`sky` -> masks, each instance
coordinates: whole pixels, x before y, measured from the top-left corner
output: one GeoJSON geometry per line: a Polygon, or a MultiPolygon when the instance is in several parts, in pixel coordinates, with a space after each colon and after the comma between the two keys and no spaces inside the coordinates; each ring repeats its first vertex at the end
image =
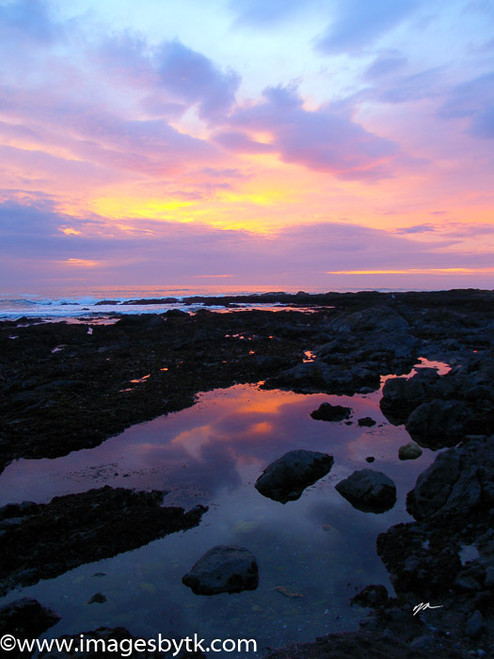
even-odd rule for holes
{"type": "Polygon", "coordinates": [[[347,288],[415,288],[494,287],[494,0],[139,0],[0,0],[0,290],[9,291],[102,286],[196,286],[286,290],[339,290],[347,288]]]}

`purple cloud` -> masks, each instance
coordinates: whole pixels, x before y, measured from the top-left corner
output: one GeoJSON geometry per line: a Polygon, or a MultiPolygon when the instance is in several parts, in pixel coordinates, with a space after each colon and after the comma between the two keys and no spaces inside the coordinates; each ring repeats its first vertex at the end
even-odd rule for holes
{"type": "Polygon", "coordinates": [[[377,57],[364,73],[365,78],[370,79],[381,78],[395,73],[407,65],[408,61],[406,57],[397,51],[390,53],[383,53],[377,57]]]}
{"type": "MultiPolygon", "coordinates": [[[[373,135],[346,115],[336,110],[329,103],[312,112],[304,109],[302,99],[294,88],[278,87],[266,88],[263,94],[264,101],[248,108],[238,108],[232,115],[230,124],[245,131],[260,131],[269,132],[273,138],[270,147],[279,153],[282,161],[289,163],[296,163],[313,170],[330,172],[342,178],[381,178],[391,174],[382,164],[397,154],[397,147],[389,140],[373,135]]],[[[246,147],[253,148],[257,144],[244,136],[234,135],[234,139],[227,136],[226,142],[233,150],[236,145],[240,152],[246,147]]]]}
{"type": "Polygon", "coordinates": [[[160,47],[156,57],[156,64],[162,83],[166,89],[174,93],[185,102],[199,105],[200,115],[204,118],[211,118],[228,111],[234,101],[236,91],[240,82],[239,76],[232,71],[223,72],[208,58],[201,54],[186,47],[178,41],[166,42],[160,47]]]}
{"type": "Polygon", "coordinates": [[[452,91],[448,99],[439,110],[439,116],[447,118],[469,118],[469,133],[480,138],[494,138],[494,72],[491,72],[456,86],[452,91]]]}

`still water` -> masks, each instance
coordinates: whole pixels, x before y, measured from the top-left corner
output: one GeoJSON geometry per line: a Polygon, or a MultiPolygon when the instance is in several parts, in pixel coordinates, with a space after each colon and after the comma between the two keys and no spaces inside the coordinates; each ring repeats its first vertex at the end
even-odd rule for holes
{"type": "Polygon", "coordinates": [[[77,451],[59,459],[20,460],[8,466],[0,477],[0,504],[23,500],[48,501],[54,496],[86,490],[108,484],[130,488],[168,490],[163,504],[190,507],[198,503],[210,506],[199,527],[171,535],[111,559],[81,566],[59,577],[10,593],[0,605],[26,595],[57,611],[63,619],[46,633],[50,637],[83,632],[102,626],[124,626],[136,636],[152,638],[160,634],[177,639],[196,633],[205,638],[254,638],[258,644],[258,654],[292,641],[305,641],[335,631],[356,629],[365,610],[350,606],[349,599],[365,585],[379,582],[393,592],[374,545],[377,535],[396,523],[410,519],[405,509],[405,495],[414,485],[417,476],[435,457],[426,449],[417,461],[399,462],[397,448],[411,440],[403,427],[389,425],[378,408],[381,392],[350,397],[261,390],[254,385],[240,385],[199,395],[194,407],[132,427],[94,449],[77,451]],[[200,556],[216,544],[236,544],[248,548],[258,559],[260,578],[258,590],[229,595],[196,596],[180,580],[200,556]],[[253,484],[264,468],[287,451],[301,448],[333,454],[335,463],[329,474],[304,492],[300,500],[283,505],[259,495],[253,484]],[[335,491],[334,485],[358,468],[382,470],[396,482],[398,498],[393,509],[381,515],[357,511],[335,491]],[[312,420],[310,413],[325,401],[352,407],[351,425],[312,420]],[[377,423],[372,427],[359,427],[356,419],[370,415],[377,423]],[[87,604],[96,591],[105,594],[107,602],[87,604]],[[365,461],[368,455],[376,458],[372,466],[365,461]]]}

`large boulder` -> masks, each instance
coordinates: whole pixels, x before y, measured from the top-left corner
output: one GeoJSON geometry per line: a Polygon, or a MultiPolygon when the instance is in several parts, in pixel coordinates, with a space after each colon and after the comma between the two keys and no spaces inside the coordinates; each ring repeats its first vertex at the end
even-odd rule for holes
{"type": "Polygon", "coordinates": [[[414,440],[420,445],[434,449],[454,445],[471,432],[474,419],[474,414],[465,402],[456,400],[445,400],[435,399],[416,408],[409,417],[406,423],[406,429],[414,440]]]}
{"type": "Polygon", "coordinates": [[[430,368],[421,368],[413,377],[409,378],[404,377],[396,378],[389,378],[385,383],[383,389],[383,396],[380,402],[381,409],[387,418],[392,422],[396,424],[404,423],[412,411],[424,402],[428,402],[435,396],[440,378],[436,369],[430,368]]]}
{"type": "Polygon", "coordinates": [[[296,500],[300,497],[305,488],[314,483],[329,472],[334,462],[333,457],[327,454],[302,449],[288,452],[268,466],[259,477],[255,484],[256,489],[264,496],[283,503],[296,500]]]}
{"type": "Polygon", "coordinates": [[[351,503],[354,508],[366,512],[381,513],[393,507],[396,501],[396,487],[392,480],[383,473],[368,469],[353,472],[348,478],[347,478],[337,484],[336,489],[341,495],[351,503]]]}
{"type": "Polygon", "coordinates": [[[472,439],[459,448],[452,448],[438,455],[433,464],[418,477],[415,488],[407,495],[407,509],[415,519],[420,520],[436,515],[452,514],[456,517],[467,518],[474,510],[484,506],[487,510],[494,502],[494,437],[472,439]]]}
{"type": "Polygon", "coordinates": [[[255,590],[258,585],[258,565],[254,556],[248,549],[236,546],[217,545],[207,552],[197,561],[189,572],[183,576],[182,582],[198,595],[212,595],[222,593],[236,593],[246,590],[255,590]]]}

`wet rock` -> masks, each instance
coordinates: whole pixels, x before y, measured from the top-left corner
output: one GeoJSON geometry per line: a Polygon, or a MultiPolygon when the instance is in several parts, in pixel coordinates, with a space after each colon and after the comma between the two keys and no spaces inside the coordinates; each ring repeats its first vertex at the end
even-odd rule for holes
{"type": "Polygon", "coordinates": [[[379,374],[363,366],[353,366],[343,369],[338,365],[329,365],[319,360],[312,362],[302,363],[275,376],[267,379],[263,387],[269,389],[278,388],[287,389],[301,393],[321,393],[346,394],[351,395],[357,392],[364,386],[369,387],[373,390],[379,388],[379,374]]]}
{"type": "Polygon", "coordinates": [[[319,420],[338,422],[349,418],[352,412],[351,408],[338,405],[333,405],[328,402],[323,402],[318,409],[313,411],[310,416],[314,419],[319,420]]]}
{"type": "Polygon", "coordinates": [[[393,507],[396,501],[396,486],[390,478],[381,472],[368,469],[356,471],[346,479],[340,482],[335,486],[337,491],[357,509],[366,512],[381,513],[393,507]]]}
{"type": "Polygon", "coordinates": [[[22,598],[0,608],[0,635],[6,634],[10,634],[18,638],[37,638],[46,630],[54,625],[60,620],[60,616],[53,611],[42,606],[37,600],[30,598],[22,598]]]}
{"type": "Polygon", "coordinates": [[[100,592],[98,592],[93,595],[88,602],[88,604],[97,603],[103,603],[107,601],[107,599],[105,595],[104,595],[100,592]]]}
{"type": "Polygon", "coordinates": [[[220,545],[211,549],[198,560],[187,574],[183,576],[182,582],[198,595],[212,595],[222,593],[236,593],[246,590],[255,590],[258,585],[258,566],[254,555],[247,549],[241,547],[220,545]]]}
{"type": "Polygon", "coordinates": [[[358,425],[362,427],[371,427],[375,425],[376,425],[376,421],[370,417],[364,417],[358,419],[358,425]]]}
{"type": "Polygon", "coordinates": [[[440,379],[436,369],[430,368],[421,368],[412,378],[389,378],[385,383],[383,389],[383,396],[380,402],[380,407],[382,411],[389,420],[396,424],[404,423],[414,409],[423,403],[429,401],[435,397],[440,379]]]}
{"type": "Polygon", "coordinates": [[[481,611],[477,610],[467,619],[464,631],[467,636],[473,639],[476,639],[482,635],[485,630],[485,624],[481,611]]]}
{"type": "Polygon", "coordinates": [[[381,585],[369,585],[363,589],[351,599],[351,603],[364,607],[369,607],[373,608],[382,605],[388,598],[388,593],[385,587],[381,585]]]}
{"type": "Polygon", "coordinates": [[[334,462],[333,457],[327,454],[302,449],[288,452],[268,466],[259,477],[255,484],[256,489],[264,496],[283,503],[296,500],[300,497],[305,488],[314,483],[329,472],[334,462]]]}
{"type": "Polygon", "coordinates": [[[433,464],[418,477],[415,488],[407,495],[407,510],[418,520],[438,515],[451,514],[460,519],[465,519],[475,510],[481,508],[488,509],[494,503],[494,437],[473,439],[458,448],[452,448],[438,455],[433,464]]]}
{"type": "Polygon", "coordinates": [[[400,460],[411,460],[416,459],[422,455],[423,453],[422,449],[414,442],[410,442],[400,447],[398,452],[398,456],[400,460]]]}
{"type": "Polygon", "coordinates": [[[141,546],[170,533],[196,526],[207,509],[199,505],[186,513],[183,508],[162,506],[163,491],[139,492],[107,486],[78,494],[73,494],[55,498],[47,504],[39,504],[38,513],[27,516],[19,525],[5,531],[0,540],[0,592],[4,593],[19,584],[24,586],[34,584],[41,578],[53,577],[84,563],[103,559],[141,546]]]}
{"type": "Polygon", "coordinates": [[[444,400],[436,399],[430,402],[422,404],[413,411],[406,422],[406,429],[415,441],[422,446],[433,448],[440,448],[444,446],[450,446],[459,442],[470,431],[474,417],[473,413],[466,403],[456,400],[444,400]]]}

